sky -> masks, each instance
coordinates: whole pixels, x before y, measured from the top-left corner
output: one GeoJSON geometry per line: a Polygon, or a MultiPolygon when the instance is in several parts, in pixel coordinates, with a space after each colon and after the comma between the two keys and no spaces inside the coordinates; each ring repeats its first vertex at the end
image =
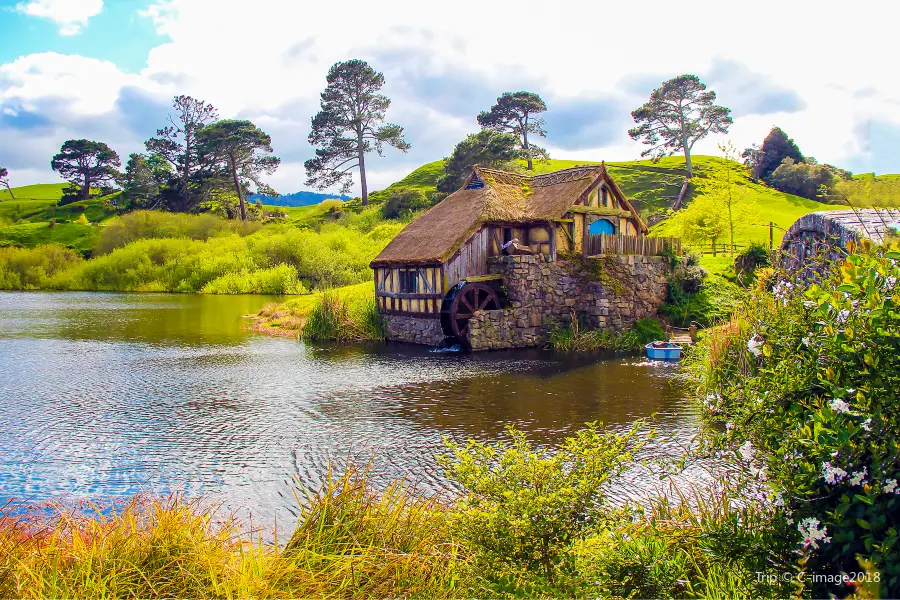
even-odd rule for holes
{"type": "Polygon", "coordinates": [[[0,165],[9,168],[12,186],[60,181],[48,164],[65,140],[81,137],[106,142],[125,160],[165,123],[174,95],[187,94],[214,104],[222,118],[248,119],[270,134],[283,166],[267,180],[282,194],[307,189],[303,162],[314,153],[306,141],[328,68],[337,61],[361,57],[386,76],[384,92],[392,101],[387,120],[401,125],[412,148],[405,154],[391,148],[367,159],[370,189],[381,189],[423,164],[449,155],[456,143],[479,128],[475,117],[505,91],[529,90],[540,94],[547,103],[545,145],[553,158],[615,161],[637,159],[645,147],[629,138],[630,115],[662,81],[686,72],[696,74],[719,96],[717,102],[732,109],[734,122],[728,134],[699,141],[694,154],[717,154],[717,144],[730,140],[740,149],[760,142],[775,124],[794,138],[805,155],[857,172],[900,173],[900,80],[894,72],[900,3],[862,0],[852,3],[759,0],[753,3],[695,0],[691,2],[495,2],[456,0],[450,3],[275,0],[0,0],[0,165]]]}

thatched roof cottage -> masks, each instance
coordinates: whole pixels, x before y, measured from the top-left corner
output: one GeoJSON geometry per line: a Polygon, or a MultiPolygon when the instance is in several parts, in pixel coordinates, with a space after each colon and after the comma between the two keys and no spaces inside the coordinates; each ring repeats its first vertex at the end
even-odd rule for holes
{"type": "Polygon", "coordinates": [[[518,240],[517,253],[532,253],[552,262],[562,253],[599,254],[605,245],[646,244],[647,226],[602,164],[576,167],[542,175],[528,176],[475,166],[464,185],[412,222],[394,238],[372,263],[378,306],[386,318],[393,338],[424,343],[436,343],[445,335],[458,335],[474,311],[500,309],[504,302],[489,268],[489,259],[503,254],[513,240],[518,240]],[[443,326],[438,326],[443,312],[443,326]]]}

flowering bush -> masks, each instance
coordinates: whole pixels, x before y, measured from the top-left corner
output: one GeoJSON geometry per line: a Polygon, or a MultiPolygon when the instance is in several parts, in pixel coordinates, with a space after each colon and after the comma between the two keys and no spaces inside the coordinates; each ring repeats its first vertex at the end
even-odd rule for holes
{"type": "MultiPolygon", "coordinates": [[[[868,569],[868,579],[880,585],[883,596],[900,596],[900,547],[897,543],[900,526],[900,446],[897,441],[900,430],[900,286],[900,252],[864,244],[818,284],[807,285],[773,272],[759,280],[757,289],[733,322],[710,336],[698,355],[707,417],[725,424],[724,432],[711,437],[714,448],[735,448],[750,472],[770,488],[769,499],[783,512],[785,533],[795,537],[797,564],[814,574],[857,574],[868,569]]],[[[844,583],[812,584],[813,594],[847,594],[855,591],[844,583]]]]}

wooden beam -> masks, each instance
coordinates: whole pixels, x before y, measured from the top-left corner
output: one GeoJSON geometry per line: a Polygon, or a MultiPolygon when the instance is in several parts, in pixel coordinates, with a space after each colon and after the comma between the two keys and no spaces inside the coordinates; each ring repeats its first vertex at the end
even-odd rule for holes
{"type": "Polygon", "coordinates": [[[575,219],[568,219],[562,218],[560,219],[554,219],[551,221],[558,223],[573,223],[575,219]]]}
{"type": "Polygon", "coordinates": [[[577,205],[574,205],[569,208],[569,212],[576,214],[587,214],[601,216],[612,216],[629,218],[633,216],[630,211],[617,209],[606,207],[593,207],[577,205]]]}
{"type": "Polygon", "coordinates": [[[479,282],[495,280],[502,280],[503,276],[502,274],[488,274],[482,275],[472,276],[464,278],[466,282],[479,282]]]}
{"type": "Polygon", "coordinates": [[[394,299],[439,299],[443,298],[443,295],[439,293],[410,293],[392,292],[376,291],[376,297],[384,297],[394,299]]]}

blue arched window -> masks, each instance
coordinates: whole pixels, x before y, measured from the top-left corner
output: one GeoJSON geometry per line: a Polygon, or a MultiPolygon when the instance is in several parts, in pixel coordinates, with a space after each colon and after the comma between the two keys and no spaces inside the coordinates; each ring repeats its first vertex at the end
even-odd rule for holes
{"type": "Polygon", "coordinates": [[[616,234],[616,227],[612,222],[606,219],[599,219],[590,224],[589,229],[589,233],[593,235],[604,234],[616,234]]]}

